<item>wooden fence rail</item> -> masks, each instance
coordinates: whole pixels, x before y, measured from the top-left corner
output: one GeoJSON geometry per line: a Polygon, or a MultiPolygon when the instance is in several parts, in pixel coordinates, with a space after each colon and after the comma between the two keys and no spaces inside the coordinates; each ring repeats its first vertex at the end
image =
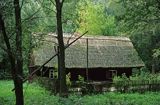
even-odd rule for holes
{"type": "Polygon", "coordinates": [[[136,81],[117,81],[114,83],[113,84],[113,85],[116,89],[118,92],[139,92],[154,91],[160,91],[160,80],[151,80],[153,81],[146,80],[140,81],[134,80],[136,81]]]}

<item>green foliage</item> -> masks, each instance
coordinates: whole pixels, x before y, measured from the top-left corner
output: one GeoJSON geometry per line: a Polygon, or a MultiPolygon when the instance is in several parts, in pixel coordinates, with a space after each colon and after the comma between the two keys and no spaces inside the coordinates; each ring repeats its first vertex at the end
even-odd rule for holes
{"type": "Polygon", "coordinates": [[[75,82],[77,83],[79,87],[83,87],[85,82],[84,79],[84,77],[80,75],[78,75],[78,81],[75,82]]]}
{"type": "Polygon", "coordinates": [[[123,5],[125,9],[125,13],[122,17],[118,17],[122,20],[123,20],[121,25],[127,30],[124,30],[130,32],[128,33],[135,32],[144,32],[153,31],[158,28],[160,24],[159,23],[159,13],[160,15],[159,6],[160,5],[159,2],[156,0],[151,1],[149,0],[120,0],[123,5]]]}
{"type": "MultiPolygon", "coordinates": [[[[51,32],[56,32],[56,12],[55,5],[55,1],[53,0],[53,2],[44,0],[30,0],[28,1],[24,1],[24,4],[22,10],[22,15],[23,19],[26,19],[25,23],[26,23],[24,28],[29,28],[29,31],[32,32],[44,32],[42,33],[51,32]]],[[[63,23],[63,31],[66,33],[70,33],[75,31],[77,26],[76,26],[75,22],[77,18],[76,5],[79,0],[75,0],[73,1],[69,0],[65,1],[63,5],[62,21],[63,23]]]]}
{"type": "Polygon", "coordinates": [[[38,77],[40,78],[36,78],[35,81],[37,83],[42,87],[47,90],[51,92],[52,94],[56,94],[57,92],[57,79],[52,79],[45,77],[38,77]]]}
{"type": "Polygon", "coordinates": [[[105,8],[106,8],[104,4],[100,3],[96,3],[90,0],[79,0],[82,2],[79,2],[77,12],[78,10],[79,17],[78,22],[79,26],[78,31],[79,32],[81,33],[85,31],[89,31],[89,34],[96,35],[115,35],[117,31],[116,27],[115,20],[114,16],[110,15],[107,12],[106,14],[105,8]]]}
{"type": "Polygon", "coordinates": [[[54,79],[58,79],[58,65],[57,64],[53,66],[54,68],[54,79]]]}
{"type": "MultiPolygon", "coordinates": [[[[94,95],[89,95],[83,96],[71,94],[68,98],[61,98],[57,96],[52,95],[51,96],[49,92],[44,89],[40,87],[36,84],[34,83],[30,84],[26,83],[28,84],[24,84],[24,89],[25,105],[159,105],[160,95],[160,93],[147,93],[143,94],[135,93],[129,94],[111,93],[106,93],[94,95]]],[[[13,89],[13,85],[12,81],[0,81],[0,90],[4,90],[2,91],[0,91],[0,105],[13,105],[15,100],[14,93],[10,91],[13,89]]]]}
{"type": "Polygon", "coordinates": [[[117,90],[117,91],[124,92],[140,92],[151,91],[155,91],[159,90],[158,88],[160,80],[160,74],[153,74],[142,72],[138,75],[139,74],[131,76],[128,79],[123,73],[122,77],[118,76],[119,77],[115,76],[113,79],[113,86],[115,86],[117,90]]]}
{"type": "Polygon", "coordinates": [[[108,0],[106,11],[110,14],[115,16],[117,16],[115,17],[120,16],[125,14],[125,9],[122,2],[119,1],[121,0],[108,0]]]}
{"type": "Polygon", "coordinates": [[[159,58],[160,56],[160,48],[156,49],[154,49],[153,52],[153,57],[155,58],[159,58]]]}
{"type": "MultiPolygon", "coordinates": [[[[55,105],[61,105],[58,102],[58,97],[49,95],[49,92],[44,89],[43,88],[39,86],[35,83],[30,84],[26,83],[25,85],[24,83],[24,93],[25,105],[40,105],[51,104],[51,103],[55,105]]],[[[0,89],[4,91],[1,91],[0,94],[0,105],[14,105],[15,103],[15,99],[14,92],[11,91],[13,88],[14,87],[12,81],[0,81],[0,87],[1,85],[0,89]]]]}
{"type": "Polygon", "coordinates": [[[10,73],[2,71],[4,70],[2,69],[1,68],[0,75],[0,80],[8,80],[12,79],[12,75],[10,73]]]}
{"type": "Polygon", "coordinates": [[[72,33],[76,31],[78,26],[77,22],[76,21],[78,18],[78,12],[76,11],[79,0],[65,0],[63,7],[63,11],[62,15],[63,21],[63,32],[66,33],[72,33]]]}
{"type": "Polygon", "coordinates": [[[22,19],[24,19],[24,24],[25,26],[23,28],[32,33],[33,32],[54,32],[55,30],[55,23],[56,25],[55,19],[55,15],[54,11],[55,9],[53,4],[49,1],[45,1],[39,0],[40,1],[34,0],[27,0],[29,1],[24,1],[22,9],[22,19]]]}
{"type": "MultiPolygon", "coordinates": [[[[0,63],[2,63],[2,61],[4,58],[5,54],[4,50],[0,47],[0,63]]],[[[2,45],[4,44],[0,42],[1,46],[2,45]]]]}
{"type": "Polygon", "coordinates": [[[160,59],[158,58],[155,59],[154,56],[157,54],[154,49],[158,49],[160,47],[159,42],[160,44],[160,33],[159,35],[160,29],[160,16],[159,18],[160,12],[160,4],[158,0],[151,0],[153,1],[147,0],[118,0],[121,5],[124,9],[124,14],[122,14],[118,16],[116,16],[116,18],[119,22],[119,29],[120,33],[130,36],[133,43],[139,53],[141,57],[145,63],[148,69],[153,69],[157,72],[159,71],[160,67],[160,59]]]}
{"type": "Polygon", "coordinates": [[[84,82],[84,77],[83,77],[80,75],[78,75],[78,81],[83,82],[84,82]]]}
{"type": "Polygon", "coordinates": [[[156,66],[155,69],[157,72],[160,70],[160,65],[159,67],[160,61],[160,57],[155,57],[158,56],[158,52],[155,51],[159,51],[155,49],[158,49],[160,46],[160,42],[159,38],[160,40],[160,35],[158,31],[156,32],[153,34],[152,32],[136,33],[134,34],[130,37],[135,47],[139,53],[140,56],[144,62],[146,64],[147,68],[151,70],[152,68],[153,63],[156,66]]]}
{"type": "Polygon", "coordinates": [[[70,80],[71,76],[71,75],[70,71],[66,76],[66,83],[69,88],[72,84],[70,80]]]}

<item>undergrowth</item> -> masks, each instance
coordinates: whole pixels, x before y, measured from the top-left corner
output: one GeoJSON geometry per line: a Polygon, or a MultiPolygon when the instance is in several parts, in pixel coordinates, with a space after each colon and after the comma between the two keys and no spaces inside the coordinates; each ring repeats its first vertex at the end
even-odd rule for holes
{"type": "MultiPolygon", "coordinates": [[[[81,96],[82,95],[70,94],[71,95],[67,98],[61,98],[57,96],[51,95],[50,92],[39,86],[38,84],[34,83],[30,84],[26,83],[25,85],[24,83],[24,95],[25,105],[159,105],[160,97],[160,92],[148,92],[143,94],[137,93],[124,94],[118,93],[111,93],[113,92],[106,93],[81,96]]],[[[13,85],[12,81],[6,81],[2,80],[4,81],[0,81],[0,105],[14,105],[15,103],[15,99],[14,92],[10,91],[13,89],[13,85]]]]}

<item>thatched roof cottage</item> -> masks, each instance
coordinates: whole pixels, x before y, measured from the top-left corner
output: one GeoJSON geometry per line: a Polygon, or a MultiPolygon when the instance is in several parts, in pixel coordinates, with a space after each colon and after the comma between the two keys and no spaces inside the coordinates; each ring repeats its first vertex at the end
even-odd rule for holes
{"type": "MultiPolygon", "coordinates": [[[[99,36],[93,37],[89,36],[85,36],[78,40],[72,45],[68,48],[67,48],[65,52],[66,72],[70,72],[71,74],[71,80],[73,81],[78,79],[78,75],[82,76],[86,79],[98,81],[104,81],[109,80],[111,79],[113,75],[120,75],[124,73],[129,77],[132,73],[132,69],[135,68],[140,68],[144,66],[143,62],[138,55],[137,51],[134,48],[130,39],[126,37],[112,36],[99,36]]],[[[35,49],[33,49],[32,64],[32,69],[41,65],[52,56],[56,53],[55,52],[54,46],[56,46],[55,42],[57,42],[56,38],[51,35],[49,35],[41,42],[43,42],[41,46],[35,49]]],[[[50,73],[44,71],[47,69],[52,71],[57,64],[57,57],[56,57],[47,64],[46,65],[42,71],[43,72],[45,72],[41,74],[50,75],[50,73]]],[[[69,37],[65,36],[64,38],[64,42],[67,43],[72,41],[76,38],[74,37],[69,37]]]]}

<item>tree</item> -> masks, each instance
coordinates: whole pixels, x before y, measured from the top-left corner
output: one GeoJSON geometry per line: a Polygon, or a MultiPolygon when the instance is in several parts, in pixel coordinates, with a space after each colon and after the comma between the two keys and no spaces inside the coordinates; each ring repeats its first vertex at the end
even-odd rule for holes
{"type": "Polygon", "coordinates": [[[104,2],[88,0],[80,0],[79,2],[79,6],[78,4],[77,9],[79,16],[78,22],[79,26],[78,30],[80,33],[87,30],[89,31],[89,34],[96,35],[116,35],[117,33],[116,23],[114,15],[110,14],[107,10],[108,10],[108,7],[105,5],[109,3],[108,2],[104,2]]]}
{"type": "Polygon", "coordinates": [[[160,2],[157,0],[150,1],[150,0],[119,0],[120,1],[121,1],[125,11],[124,10],[124,14],[118,17],[118,19],[123,20],[121,25],[127,29],[123,31],[125,31],[134,32],[142,31],[141,32],[143,31],[144,32],[157,30],[157,29],[159,26],[159,20],[160,16],[159,18],[160,12],[160,2]]]}
{"type": "Polygon", "coordinates": [[[117,20],[120,20],[120,27],[121,33],[126,34],[130,34],[131,39],[133,42],[141,57],[145,63],[147,67],[151,70],[153,67],[157,72],[160,68],[160,66],[157,66],[160,64],[160,60],[155,59],[153,56],[155,50],[153,49],[157,49],[160,47],[159,43],[160,43],[159,39],[160,37],[159,31],[160,33],[160,1],[158,0],[119,0],[122,5],[124,8],[124,14],[117,16],[117,20]]]}
{"type": "Polygon", "coordinates": [[[80,0],[65,0],[64,4],[63,5],[63,10],[62,14],[63,18],[62,21],[63,19],[63,32],[66,33],[73,33],[77,31],[78,25],[77,21],[78,17],[77,7],[78,3],[80,0]]]}
{"type": "Polygon", "coordinates": [[[15,64],[16,68],[15,73],[14,72],[11,74],[16,74],[13,76],[14,80],[15,89],[16,99],[16,105],[22,105],[24,104],[23,91],[23,78],[22,80],[23,74],[23,64],[22,49],[22,32],[21,17],[21,8],[19,4],[19,0],[14,0],[15,16],[15,26],[16,24],[15,29],[16,27],[15,31],[16,29],[16,51],[17,49],[16,56],[16,66],[15,64]]]}
{"type": "Polygon", "coordinates": [[[64,1],[65,0],[55,0],[56,6],[56,11],[57,27],[58,43],[59,47],[58,45],[58,72],[59,76],[58,74],[59,84],[60,89],[59,92],[60,96],[62,96],[63,97],[68,95],[67,93],[66,78],[65,62],[65,48],[63,39],[63,35],[62,22],[62,9],[64,1]]]}
{"type": "Polygon", "coordinates": [[[16,53],[14,53],[10,42],[10,39],[7,34],[5,24],[3,14],[4,14],[4,11],[2,15],[2,10],[0,13],[0,28],[5,44],[6,44],[8,57],[11,65],[11,72],[14,83],[15,89],[16,101],[16,105],[22,105],[24,104],[23,93],[23,83],[22,79],[23,75],[23,66],[22,49],[22,34],[21,17],[21,9],[19,4],[19,0],[14,0],[13,2],[14,6],[15,26],[16,40],[15,38],[16,46],[16,53]]]}

